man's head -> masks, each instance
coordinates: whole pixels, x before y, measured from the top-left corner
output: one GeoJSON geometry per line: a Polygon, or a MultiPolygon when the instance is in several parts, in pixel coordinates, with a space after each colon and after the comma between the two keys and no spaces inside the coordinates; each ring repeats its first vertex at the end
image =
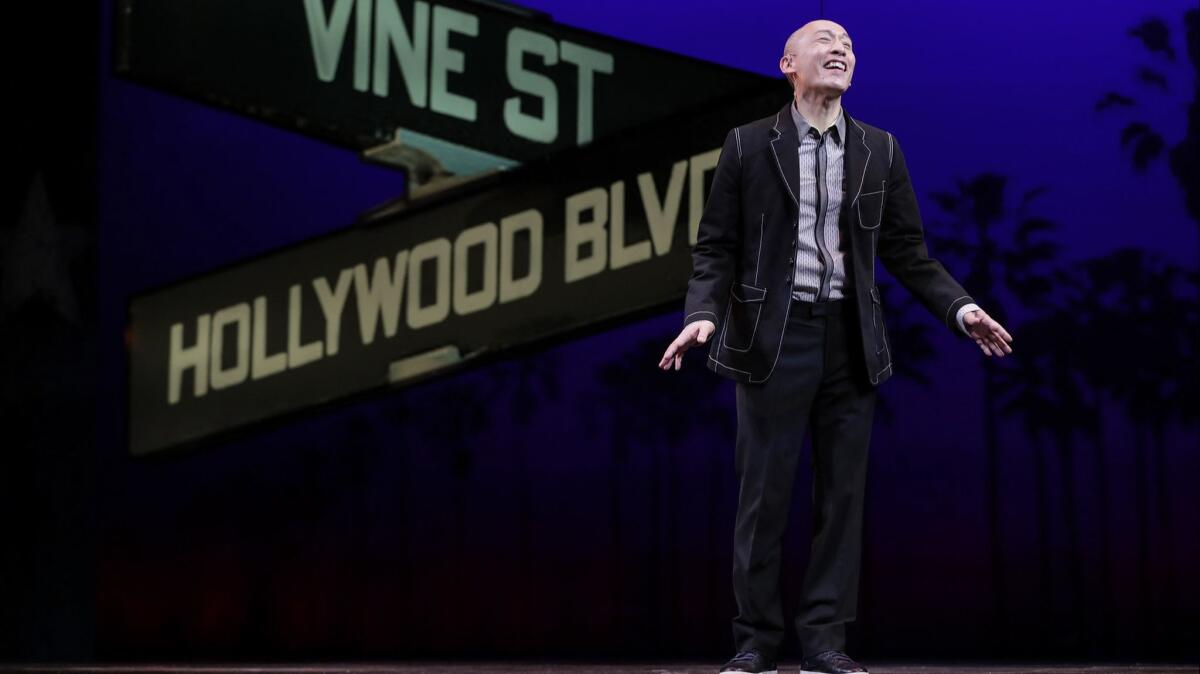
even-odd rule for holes
{"type": "Polygon", "coordinates": [[[854,72],[856,60],[850,39],[844,28],[835,22],[824,20],[816,20],[806,24],[797,30],[788,38],[780,62],[780,69],[792,84],[796,91],[814,91],[836,96],[848,90],[854,72]]]}

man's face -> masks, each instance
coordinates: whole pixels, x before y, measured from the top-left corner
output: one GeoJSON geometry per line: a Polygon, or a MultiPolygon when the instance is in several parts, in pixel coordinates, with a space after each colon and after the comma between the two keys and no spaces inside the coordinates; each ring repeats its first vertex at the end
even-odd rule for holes
{"type": "Polygon", "coordinates": [[[850,87],[856,60],[850,39],[844,28],[831,21],[818,20],[805,25],[790,37],[780,62],[780,70],[792,80],[794,86],[802,90],[814,90],[840,94],[850,87]]]}

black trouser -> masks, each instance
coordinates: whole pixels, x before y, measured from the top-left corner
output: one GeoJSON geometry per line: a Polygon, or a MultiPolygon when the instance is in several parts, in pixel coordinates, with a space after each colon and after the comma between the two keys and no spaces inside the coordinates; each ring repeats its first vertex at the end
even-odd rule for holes
{"type": "Polygon", "coordinates": [[[734,540],[733,586],[738,609],[733,628],[736,650],[756,649],[775,659],[784,637],[779,581],[782,542],[804,433],[811,426],[813,477],[813,539],[795,624],[804,655],[845,647],[845,624],[855,618],[860,563],[861,533],[868,448],[876,393],[867,378],[860,353],[861,342],[851,300],[815,304],[793,301],[776,368],[764,384],[737,384],[737,414],[736,469],[739,482],[739,498],[734,540]]]}

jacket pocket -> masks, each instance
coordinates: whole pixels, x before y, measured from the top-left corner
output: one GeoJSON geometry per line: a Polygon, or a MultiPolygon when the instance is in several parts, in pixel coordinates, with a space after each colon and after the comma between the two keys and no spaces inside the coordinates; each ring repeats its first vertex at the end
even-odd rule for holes
{"type": "Polygon", "coordinates": [[[727,311],[727,316],[723,329],[721,342],[724,347],[734,351],[745,352],[751,350],[760,320],[766,293],[766,289],[743,283],[735,283],[730,290],[731,299],[727,311]]]}
{"type": "Polygon", "coordinates": [[[761,302],[765,299],[766,289],[743,283],[736,283],[731,289],[731,293],[734,299],[740,302],[749,303],[761,302]]]}
{"type": "Polygon", "coordinates": [[[882,183],[883,189],[873,192],[860,194],[855,203],[857,215],[859,220],[859,226],[865,229],[875,229],[880,226],[882,213],[886,198],[886,179],[882,183]]]}

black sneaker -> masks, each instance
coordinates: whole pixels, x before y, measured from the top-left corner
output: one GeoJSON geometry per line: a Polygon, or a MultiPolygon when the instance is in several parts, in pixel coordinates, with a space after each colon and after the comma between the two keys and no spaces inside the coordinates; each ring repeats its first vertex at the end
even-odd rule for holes
{"type": "Polygon", "coordinates": [[[838,650],[828,650],[805,658],[801,666],[801,674],[833,674],[866,673],[866,669],[838,650]]]}
{"type": "Polygon", "coordinates": [[[777,668],[776,663],[755,650],[741,651],[733,658],[721,667],[719,674],[753,673],[758,674],[777,674],[777,668]]]}

